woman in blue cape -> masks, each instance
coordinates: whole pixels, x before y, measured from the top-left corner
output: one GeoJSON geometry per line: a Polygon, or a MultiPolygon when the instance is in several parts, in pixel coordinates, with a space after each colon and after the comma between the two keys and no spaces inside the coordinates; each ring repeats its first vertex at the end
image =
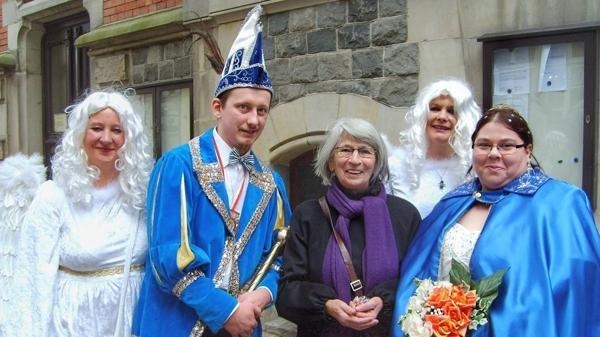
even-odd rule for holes
{"type": "Polygon", "coordinates": [[[525,120],[512,107],[501,105],[489,109],[479,121],[473,134],[473,165],[477,178],[458,187],[445,196],[423,222],[403,262],[393,321],[393,337],[409,335],[398,322],[406,312],[409,299],[415,292],[415,279],[447,280],[452,259],[458,260],[469,266],[472,278],[478,280],[502,269],[507,269],[499,288],[498,296],[491,306],[487,324],[468,332],[469,336],[542,336],[546,337],[573,336],[600,336],[600,311],[596,308],[600,295],[600,239],[588,198],[582,190],[569,184],[551,178],[544,174],[537,165],[531,165],[533,137],[525,120]]]}

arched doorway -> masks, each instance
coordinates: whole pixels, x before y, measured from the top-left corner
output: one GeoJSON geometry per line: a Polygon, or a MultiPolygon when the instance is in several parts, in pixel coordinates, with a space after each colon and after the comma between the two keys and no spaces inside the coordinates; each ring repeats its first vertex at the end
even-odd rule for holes
{"type": "Polygon", "coordinates": [[[313,165],[316,153],[316,148],[307,151],[290,160],[290,173],[289,177],[290,181],[290,198],[291,206],[294,208],[303,201],[320,197],[320,196],[324,195],[326,188],[322,185],[321,180],[314,174],[313,165]]]}
{"type": "Polygon", "coordinates": [[[406,128],[405,121],[402,117],[406,112],[406,108],[401,108],[386,106],[368,97],[348,94],[322,93],[308,95],[286,103],[275,106],[269,113],[270,119],[261,136],[259,146],[256,147],[259,152],[259,157],[268,158],[270,163],[278,168],[278,170],[287,181],[287,190],[292,208],[307,199],[318,197],[324,194],[325,188],[313,172],[313,162],[315,158],[315,150],[323,140],[328,126],[340,117],[358,117],[368,120],[383,134],[387,135],[391,142],[395,143],[398,131],[406,128]]]}

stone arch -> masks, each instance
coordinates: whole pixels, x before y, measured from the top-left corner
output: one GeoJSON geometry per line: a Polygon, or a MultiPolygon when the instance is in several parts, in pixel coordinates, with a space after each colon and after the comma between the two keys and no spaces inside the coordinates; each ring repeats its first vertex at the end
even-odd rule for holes
{"type": "Polygon", "coordinates": [[[383,133],[389,136],[390,140],[395,141],[397,132],[405,128],[404,116],[407,108],[392,107],[385,105],[368,97],[352,94],[319,93],[308,95],[290,102],[278,105],[272,109],[269,115],[269,120],[260,139],[268,145],[258,147],[268,152],[262,154],[262,158],[268,159],[273,165],[284,165],[291,159],[310,148],[318,145],[323,138],[324,131],[330,123],[341,117],[358,117],[363,118],[373,123],[375,127],[383,133]]]}

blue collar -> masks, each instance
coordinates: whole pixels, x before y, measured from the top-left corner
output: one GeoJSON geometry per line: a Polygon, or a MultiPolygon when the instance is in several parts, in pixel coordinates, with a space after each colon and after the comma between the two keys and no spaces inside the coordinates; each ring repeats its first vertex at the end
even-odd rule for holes
{"type": "Polygon", "coordinates": [[[444,196],[441,200],[459,196],[471,195],[477,200],[484,203],[496,203],[508,194],[515,193],[525,195],[533,195],[544,183],[550,179],[546,174],[542,172],[540,168],[537,167],[530,170],[528,170],[505,186],[496,190],[489,190],[483,191],[479,178],[475,178],[459,186],[444,196]]]}

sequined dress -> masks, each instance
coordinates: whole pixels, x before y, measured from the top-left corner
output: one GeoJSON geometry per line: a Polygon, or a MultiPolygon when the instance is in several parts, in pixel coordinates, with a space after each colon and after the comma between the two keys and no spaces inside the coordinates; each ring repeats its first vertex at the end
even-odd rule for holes
{"type": "Polygon", "coordinates": [[[23,233],[20,245],[22,254],[17,258],[21,267],[17,277],[21,282],[20,292],[23,299],[20,304],[18,322],[21,329],[19,336],[76,336],[97,337],[130,336],[132,317],[142,280],[147,247],[147,240],[143,217],[140,212],[129,209],[120,201],[120,188],[116,181],[104,187],[93,190],[91,206],[72,204],[59,187],[52,181],[47,181],[41,187],[24,221],[23,233]]]}
{"type": "Polygon", "coordinates": [[[457,260],[467,266],[470,264],[470,260],[476,243],[481,231],[472,231],[466,228],[459,223],[457,223],[449,229],[444,236],[441,250],[438,280],[443,280],[448,281],[452,262],[453,259],[457,260]]]}

